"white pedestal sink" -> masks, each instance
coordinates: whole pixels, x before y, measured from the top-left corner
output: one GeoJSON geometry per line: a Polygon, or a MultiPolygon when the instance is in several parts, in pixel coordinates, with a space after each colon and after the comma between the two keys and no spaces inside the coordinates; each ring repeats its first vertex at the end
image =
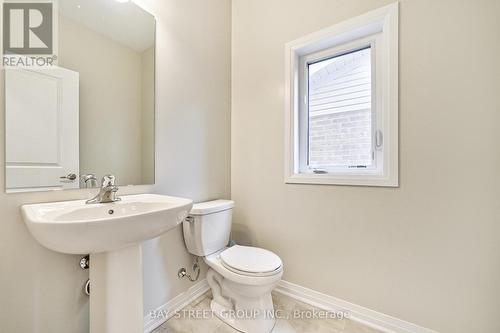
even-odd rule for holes
{"type": "Polygon", "coordinates": [[[103,204],[86,204],[84,200],[25,205],[21,209],[24,220],[35,239],[44,246],[54,251],[71,254],[90,254],[90,277],[91,285],[90,308],[90,333],[136,333],[143,332],[143,299],[141,242],[159,236],[179,224],[186,217],[192,206],[192,201],[188,199],[148,194],[122,196],[122,201],[103,204]]]}

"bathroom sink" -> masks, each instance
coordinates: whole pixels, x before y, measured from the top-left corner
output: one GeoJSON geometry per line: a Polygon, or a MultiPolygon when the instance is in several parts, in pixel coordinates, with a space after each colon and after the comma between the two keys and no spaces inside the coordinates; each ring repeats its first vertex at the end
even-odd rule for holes
{"type": "Polygon", "coordinates": [[[159,236],[182,222],[192,207],[192,200],[161,195],[141,194],[122,196],[120,201],[96,204],[88,204],[83,200],[23,205],[21,209],[23,218],[30,232],[39,243],[52,250],[70,254],[90,254],[90,265],[89,274],[91,290],[90,297],[90,333],[134,333],[143,331],[143,279],[141,242],[159,236]]]}
{"type": "Polygon", "coordinates": [[[158,236],[179,224],[186,217],[192,206],[192,201],[188,199],[151,194],[121,196],[122,201],[100,204],[87,204],[83,200],[23,205],[21,209],[23,217],[31,233],[40,244],[54,251],[71,254],[82,254],[108,252],[127,247],[158,236]]]}
{"type": "Polygon", "coordinates": [[[90,332],[125,333],[143,331],[143,282],[141,242],[159,236],[182,222],[192,207],[192,200],[161,195],[141,194],[122,196],[120,201],[96,204],[88,204],[83,200],[23,205],[21,209],[23,218],[29,230],[38,242],[51,250],[71,254],[90,254],[90,266],[89,275],[91,283],[90,308],[90,332]]]}

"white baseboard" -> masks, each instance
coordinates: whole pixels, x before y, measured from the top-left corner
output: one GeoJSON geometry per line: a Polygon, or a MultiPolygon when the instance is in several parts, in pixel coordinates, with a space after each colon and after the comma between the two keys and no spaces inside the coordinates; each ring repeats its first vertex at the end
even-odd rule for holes
{"type": "MultiPolygon", "coordinates": [[[[307,304],[314,306],[321,309],[333,311],[349,311],[349,319],[353,320],[387,333],[438,333],[438,332],[398,319],[334,297],[282,280],[275,289],[275,291],[307,304]]],[[[194,285],[185,292],[177,296],[155,310],[155,311],[164,315],[152,317],[149,313],[144,317],[144,332],[149,333],[169,319],[176,311],[179,311],[209,290],[208,282],[204,279],[194,285]]]]}
{"type": "Polygon", "coordinates": [[[177,311],[179,311],[209,290],[209,286],[205,278],[191,287],[186,291],[182,293],[158,308],[154,310],[156,314],[161,314],[153,317],[148,313],[144,318],[144,332],[149,333],[161,325],[171,317],[177,311]]]}
{"type": "Polygon", "coordinates": [[[437,332],[381,313],[380,313],[349,302],[288,282],[281,280],[275,291],[300,301],[324,310],[337,311],[348,311],[350,315],[349,319],[359,322],[363,324],[387,333],[439,333],[437,332]]]}

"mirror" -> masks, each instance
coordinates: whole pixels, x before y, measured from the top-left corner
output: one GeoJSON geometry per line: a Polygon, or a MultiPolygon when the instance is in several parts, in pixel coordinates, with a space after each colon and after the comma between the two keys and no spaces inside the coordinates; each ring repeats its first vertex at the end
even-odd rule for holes
{"type": "Polygon", "coordinates": [[[57,25],[57,66],[30,68],[5,68],[6,156],[6,192],[15,192],[96,187],[105,174],[114,174],[119,185],[154,184],[154,129],[155,17],[131,1],[118,0],[61,0],[55,13],[57,25]]]}

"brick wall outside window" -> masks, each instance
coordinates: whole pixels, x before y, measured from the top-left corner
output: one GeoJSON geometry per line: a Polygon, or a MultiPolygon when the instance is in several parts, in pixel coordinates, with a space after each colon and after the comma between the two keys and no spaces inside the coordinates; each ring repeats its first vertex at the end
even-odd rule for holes
{"type": "Polygon", "coordinates": [[[352,111],[323,115],[310,118],[309,126],[311,134],[309,138],[310,150],[309,156],[310,166],[314,168],[319,168],[329,166],[362,165],[370,165],[372,160],[371,155],[372,150],[371,143],[371,113],[369,109],[368,110],[352,111]]]}

